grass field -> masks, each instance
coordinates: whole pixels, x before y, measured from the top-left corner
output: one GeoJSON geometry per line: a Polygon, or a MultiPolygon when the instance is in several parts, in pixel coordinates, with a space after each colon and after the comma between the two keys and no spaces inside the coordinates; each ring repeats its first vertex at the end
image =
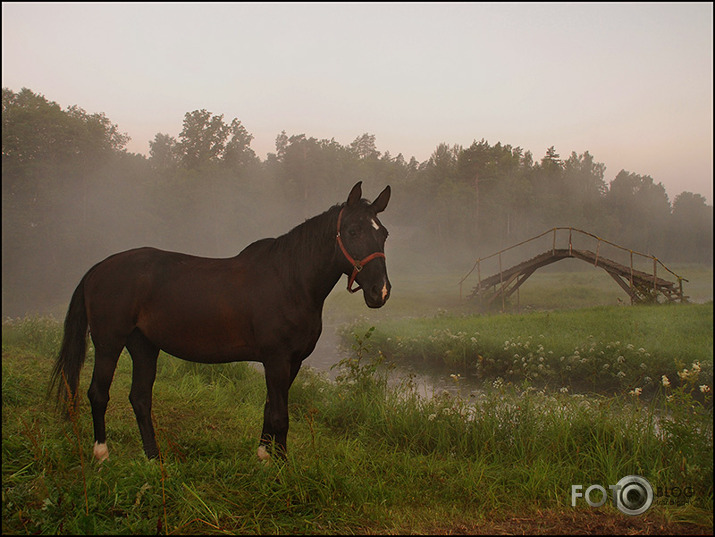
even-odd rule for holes
{"type": "MultiPolygon", "coordinates": [[[[44,396],[53,359],[61,338],[59,322],[37,317],[3,323],[3,533],[200,533],[713,533],[712,305],[645,307],[598,306],[594,308],[488,316],[472,314],[464,303],[443,298],[453,282],[440,276],[416,278],[400,290],[393,275],[393,311],[371,311],[357,322],[350,314],[358,297],[332,294],[325,315],[352,322],[344,334],[353,347],[335,383],[310,370],[301,371],[290,393],[289,457],[287,463],[260,464],[255,454],[262,421],[265,386],[261,373],[247,364],[200,366],[162,355],[154,393],[154,417],[162,458],[146,461],[128,396],[131,376],[130,358],[122,356],[115,377],[107,417],[109,460],[100,465],[91,459],[92,429],[88,402],[83,396],[76,421],[63,422],[44,396]],[[493,357],[495,368],[507,358],[536,356],[535,366],[509,378],[508,370],[480,369],[485,388],[472,397],[441,393],[427,399],[419,395],[408,375],[392,383],[382,365],[395,351],[398,336],[423,351],[427,341],[446,356],[449,341],[464,344],[464,356],[493,357]],[[539,365],[593,346],[593,361],[613,350],[604,363],[635,366],[624,372],[632,383],[643,362],[653,380],[650,385],[613,382],[618,372],[597,379],[595,385],[564,384],[564,368],[544,388],[538,379],[539,365]],[[598,484],[606,488],[631,473],[646,477],[656,490],[653,506],[642,516],[626,516],[609,501],[602,507],[590,507],[581,499],[571,506],[571,486],[598,484]],[[664,386],[658,366],[670,380],[664,386]]],[[[93,361],[91,352],[81,376],[80,391],[87,391],[93,361]]]]}

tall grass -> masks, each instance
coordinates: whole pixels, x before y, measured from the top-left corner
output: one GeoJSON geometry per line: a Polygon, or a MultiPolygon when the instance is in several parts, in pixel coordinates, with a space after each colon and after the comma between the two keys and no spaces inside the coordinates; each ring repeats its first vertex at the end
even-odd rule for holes
{"type": "Polygon", "coordinates": [[[661,387],[660,396],[643,405],[637,392],[612,397],[573,395],[567,392],[538,390],[528,383],[519,387],[496,382],[472,399],[445,393],[433,398],[420,397],[408,380],[397,388],[389,388],[385,371],[376,366],[385,359],[371,344],[376,330],[370,329],[363,335],[355,334],[355,356],[343,360],[345,374],[333,385],[313,384],[309,396],[299,390],[297,397],[316,406],[322,422],[332,430],[356,437],[367,444],[377,441],[381,450],[411,453],[415,458],[436,456],[462,477],[455,482],[448,473],[428,490],[453,498],[466,498],[498,508],[531,503],[563,505],[563,491],[575,483],[615,483],[623,476],[633,474],[644,475],[656,483],[670,483],[697,488],[707,506],[712,500],[712,398],[710,390],[700,390],[701,377],[691,370],[679,387],[661,387]]]}
{"type": "MultiPolygon", "coordinates": [[[[80,448],[86,462],[91,458],[92,428],[88,402],[82,397],[76,427],[62,421],[44,397],[60,330],[59,322],[32,319],[3,325],[3,533],[419,533],[477,527],[495,518],[510,520],[548,511],[591,514],[594,510],[584,505],[575,510],[570,503],[571,484],[611,484],[628,474],[643,475],[658,487],[692,487],[693,495],[676,499],[660,497],[644,518],[674,530],[668,520],[683,517],[706,531],[712,526],[712,416],[711,391],[703,401],[692,396],[703,380],[690,364],[675,373],[681,384],[660,385],[660,394],[644,405],[638,395],[589,396],[536,389],[533,384],[494,383],[473,398],[444,394],[431,398],[419,397],[408,377],[396,386],[389,381],[378,328],[353,334],[354,353],[343,360],[336,383],[310,370],[301,371],[291,391],[288,463],[261,464],[255,455],[262,420],[265,385],[261,372],[246,364],[215,366],[186,363],[162,354],[154,394],[154,417],[162,459],[146,461],[128,396],[131,376],[130,358],[121,356],[112,389],[107,418],[109,461],[80,465],[80,448]],[[38,341],[33,327],[44,327],[49,331],[38,341]]],[[[81,377],[80,390],[88,388],[92,365],[91,353],[81,377]]],[[[619,520],[624,516],[609,505],[598,511],[619,520]]]]}

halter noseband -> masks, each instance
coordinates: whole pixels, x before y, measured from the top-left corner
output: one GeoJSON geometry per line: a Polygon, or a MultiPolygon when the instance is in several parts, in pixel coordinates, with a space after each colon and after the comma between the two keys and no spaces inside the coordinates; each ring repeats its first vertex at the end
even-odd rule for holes
{"type": "Polygon", "coordinates": [[[347,289],[350,293],[355,293],[361,289],[360,283],[356,288],[352,288],[358,274],[369,261],[379,257],[385,258],[385,254],[382,252],[376,252],[369,255],[360,261],[356,261],[347,251],[342,241],[340,232],[341,220],[344,209],[344,206],[339,213],[337,225],[337,234],[336,239],[341,251],[354,268],[352,274],[349,278],[347,289]]]}

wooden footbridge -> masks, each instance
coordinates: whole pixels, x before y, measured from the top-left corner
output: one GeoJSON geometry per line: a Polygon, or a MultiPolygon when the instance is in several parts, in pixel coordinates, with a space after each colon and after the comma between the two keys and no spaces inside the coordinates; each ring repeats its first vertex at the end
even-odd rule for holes
{"type": "Polygon", "coordinates": [[[686,302],[688,297],[683,295],[683,283],[688,281],[670,270],[654,256],[644,254],[627,249],[598,237],[590,233],[574,228],[557,227],[486,257],[477,259],[473,267],[459,282],[461,299],[463,282],[476,271],[478,283],[467,298],[479,300],[481,305],[488,307],[500,299],[503,311],[507,299],[539,268],[567,258],[580,259],[597,267],[603,268],[630,297],[631,304],[644,302],[659,303],[659,297],[663,297],[667,302],[686,302]],[[549,250],[506,269],[502,269],[502,255],[508,252],[544,237],[549,234],[553,234],[552,246],[549,250]],[[628,254],[630,262],[626,265],[604,257],[601,253],[601,244],[609,245],[628,254]],[[597,241],[595,251],[573,248],[574,239],[586,236],[597,241]],[[486,278],[482,278],[481,271],[483,262],[494,258],[498,259],[498,272],[486,278]],[[634,256],[642,262],[643,258],[652,261],[652,273],[634,269],[634,256]],[[568,248],[557,248],[557,231],[568,231],[568,248]],[[675,278],[675,282],[667,280],[658,276],[658,265],[675,278]]]}

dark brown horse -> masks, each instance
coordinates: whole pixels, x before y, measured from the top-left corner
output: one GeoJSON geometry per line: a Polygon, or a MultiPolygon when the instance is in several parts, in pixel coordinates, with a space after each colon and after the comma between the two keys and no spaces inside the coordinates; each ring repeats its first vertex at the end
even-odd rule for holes
{"type": "Polygon", "coordinates": [[[71,409],[76,407],[80,371],[85,359],[88,329],[95,347],[95,364],[88,396],[91,404],[94,428],[94,456],[101,461],[107,458],[105,419],[110,387],[120,353],[126,346],[134,363],[130,396],[147,457],[159,455],[151,417],[152,393],[160,350],[185,360],[202,363],[257,361],[264,365],[267,388],[263,428],[257,454],[265,460],[274,446],[276,455],[285,455],[288,426],[288,391],[304,360],[313,350],[322,330],[322,303],[343,274],[349,275],[348,288],[352,293],[362,288],[365,302],[371,309],[383,306],[391,294],[383,249],[388,232],[376,217],[388,204],[391,189],[387,186],[372,204],[362,199],[361,183],[355,184],[346,201],[303,223],[281,237],[255,241],[234,258],[209,259],[144,247],[116,254],[93,266],[81,280],[72,297],[65,321],[63,342],[52,373],[51,386],[58,385],[57,397],[71,409]]]}

